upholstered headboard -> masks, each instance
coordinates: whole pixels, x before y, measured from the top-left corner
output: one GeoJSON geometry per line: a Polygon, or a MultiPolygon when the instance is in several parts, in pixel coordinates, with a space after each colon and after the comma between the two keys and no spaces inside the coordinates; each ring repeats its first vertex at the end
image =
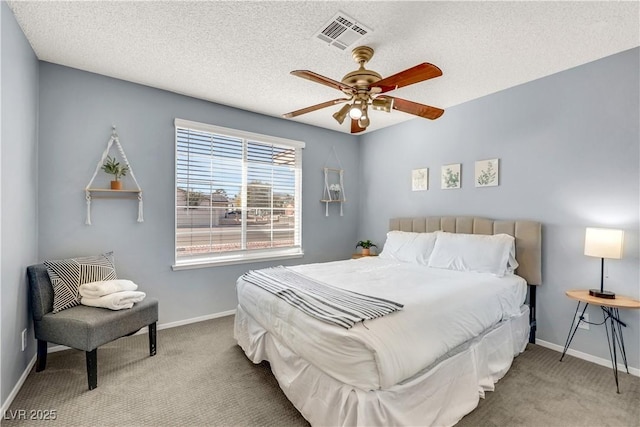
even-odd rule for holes
{"type": "Polygon", "coordinates": [[[503,220],[493,220],[476,217],[449,217],[431,216],[429,217],[401,218],[390,218],[389,230],[394,230],[418,232],[431,232],[441,230],[446,232],[490,235],[503,233],[515,237],[516,257],[519,264],[516,274],[524,278],[529,285],[541,285],[541,224],[535,221],[503,220]]]}

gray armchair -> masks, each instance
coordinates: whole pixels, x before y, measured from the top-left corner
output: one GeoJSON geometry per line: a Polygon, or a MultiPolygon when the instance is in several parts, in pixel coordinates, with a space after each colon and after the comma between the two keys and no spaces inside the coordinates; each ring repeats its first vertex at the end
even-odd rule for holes
{"type": "Polygon", "coordinates": [[[156,323],[158,319],[158,301],[148,297],[136,304],[130,309],[112,311],[112,310],[81,305],[66,309],[57,313],[52,313],[54,292],[46,267],[42,264],[27,267],[30,292],[30,298],[37,349],[36,373],[46,369],[47,342],[63,345],[86,352],[86,360],[89,390],[97,388],[97,347],[116,339],[133,334],[148,325],[150,357],[156,355],[156,323]]]}

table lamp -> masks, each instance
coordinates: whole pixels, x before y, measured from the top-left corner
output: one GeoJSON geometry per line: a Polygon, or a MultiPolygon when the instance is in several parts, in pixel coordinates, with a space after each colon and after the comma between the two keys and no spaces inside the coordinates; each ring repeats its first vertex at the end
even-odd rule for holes
{"type": "Polygon", "coordinates": [[[604,290],[604,259],[622,259],[624,231],[615,229],[586,228],[585,239],[585,245],[584,254],[588,256],[597,257],[601,258],[601,272],[600,289],[590,289],[589,294],[596,297],[611,299],[615,299],[615,293],[610,291],[604,290]]]}

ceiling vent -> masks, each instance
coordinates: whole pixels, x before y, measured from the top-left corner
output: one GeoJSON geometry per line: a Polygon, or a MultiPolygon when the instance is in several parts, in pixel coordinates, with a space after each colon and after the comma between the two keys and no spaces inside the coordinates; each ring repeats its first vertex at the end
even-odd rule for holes
{"type": "Polygon", "coordinates": [[[314,36],[322,42],[342,50],[346,49],[368,35],[372,30],[343,13],[338,12],[333,18],[324,25],[314,36]]]}

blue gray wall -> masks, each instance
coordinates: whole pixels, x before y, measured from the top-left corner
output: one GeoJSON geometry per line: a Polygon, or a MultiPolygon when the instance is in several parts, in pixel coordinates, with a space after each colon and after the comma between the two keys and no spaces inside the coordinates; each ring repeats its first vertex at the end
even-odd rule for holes
{"type": "MultiPolygon", "coordinates": [[[[114,251],[119,276],[132,279],[149,295],[160,300],[160,325],[231,310],[236,306],[235,281],[245,270],[283,263],[275,262],[175,271],[170,270],[174,260],[174,175],[175,147],[173,122],[175,117],[307,142],[303,154],[303,259],[290,260],[285,263],[317,262],[347,258],[353,250],[359,217],[358,203],[345,203],[344,217],[333,205],[329,217],[324,216],[324,206],[320,202],[324,179],[322,169],[334,146],[345,170],[345,186],[348,195],[357,195],[359,170],[357,137],[219,105],[156,89],[48,63],[42,62],[40,68],[39,167],[39,259],[58,258],[114,251]],[[124,149],[144,194],[144,223],[137,223],[137,203],[133,200],[94,200],[92,204],[92,226],[85,225],[85,202],[83,190],[90,180],[110,136],[112,124],[116,125],[124,149]]],[[[100,171],[98,178],[108,185],[106,175],[100,171]]]]}
{"type": "MultiPolygon", "coordinates": [[[[599,287],[600,259],[583,256],[585,228],[591,226],[625,229],[624,259],[605,261],[607,272],[606,287],[620,294],[640,298],[639,261],[640,184],[639,81],[639,52],[637,48],[451,108],[437,121],[415,120],[361,136],[361,218],[358,236],[383,242],[389,217],[423,215],[475,215],[501,219],[517,218],[538,220],[543,224],[543,285],[538,288],[538,339],[563,346],[576,304],[564,295],[568,289],[599,287]],[[474,161],[500,158],[500,183],[498,187],[474,188],[474,161]],[[440,190],[440,166],[451,163],[462,163],[462,189],[440,190]],[[411,169],[429,167],[430,189],[424,192],[411,192],[411,169]]],[[[571,348],[605,359],[609,358],[603,327],[593,327],[588,331],[579,330],[571,348]]],[[[640,368],[640,310],[623,310],[620,315],[630,325],[624,332],[630,366],[640,368]]],[[[596,321],[603,319],[599,309],[590,306],[588,313],[596,321]]]]}
{"type": "Polygon", "coordinates": [[[38,61],[7,5],[1,1],[0,6],[0,77],[1,94],[0,121],[0,186],[1,219],[0,232],[0,308],[1,312],[0,379],[0,404],[4,403],[32,358],[35,351],[27,298],[26,267],[37,260],[37,163],[38,61]],[[29,344],[25,352],[21,352],[21,332],[28,328],[29,344]]]}
{"type": "MultiPolygon", "coordinates": [[[[222,106],[171,93],[47,63],[39,64],[5,3],[0,4],[2,45],[0,59],[1,97],[1,205],[0,240],[2,332],[0,400],[3,404],[36,351],[32,339],[26,352],[20,352],[20,331],[30,327],[24,271],[27,265],[48,258],[60,258],[114,250],[119,274],[137,281],[148,294],[159,299],[161,325],[232,310],[236,304],[234,282],[248,268],[261,268],[273,262],[172,272],[174,209],[174,144],[173,121],[175,117],[304,141],[308,144],[303,155],[303,245],[306,257],[286,263],[317,262],[348,258],[357,239],[369,238],[382,243],[389,217],[432,214],[479,215],[495,218],[530,218],[544,223],[543,285],[539,289],[538,338],[553,344],[563,344],[575,305],[563,295],[567,289],[598,286],[599,260],[583,256],[584,227],[606,226],[626,229],[625,259],[608,261],[607,288],[639,298],[639,147],[638,102],[639,48],[449,109],[441,119],[434,121],[415,120],[359,137],[347,135],[222,106]],[[85,226],[84,190],[106,145],[112,124],[116,124],[124,147],[144,192],[145,223],[137,224],[135,200],[94,200],[91,226],[85,226]],[[322,169],[334,146],[346,171],[346,190],[350,198],[342,218],[335,207],[327,218],[320,203],[323,181],[322,169]],[[500,157],[500,187],[476,189],[473,185],[473,161],[500,157]],[[462,189],[444,191],[439,188],[439,166],[450,163],[462,163],[462,189]],[[411,169],[430,167],[430,191],[410,192],[411,169]]],[[[572,348],[608,359],[602,327],[578,333],[572,348]]],[[[624,311],[621,316],[630,324],[625,333],[630,366],[639,367],[640,312],[624,311]]],[[[589,311],[594,319],[601,315],[595,310],[589,311]]]]}

